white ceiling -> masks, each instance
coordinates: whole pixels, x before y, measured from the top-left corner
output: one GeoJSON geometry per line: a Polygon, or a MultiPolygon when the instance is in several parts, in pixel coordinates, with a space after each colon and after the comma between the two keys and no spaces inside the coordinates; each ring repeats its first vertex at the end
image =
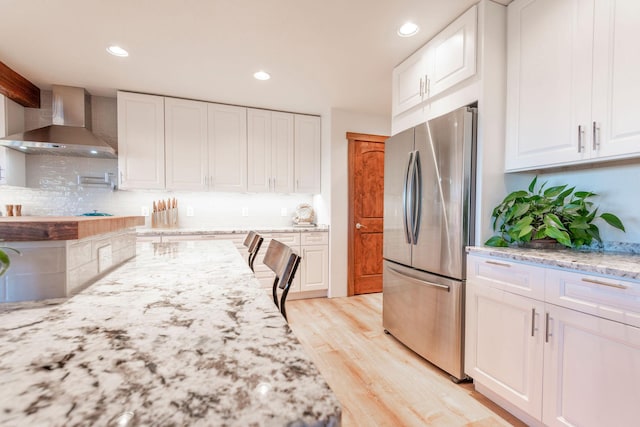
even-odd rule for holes
{"type": "MultiPolygon", "coordinates": [[[[52,83],[85,87],[92,95],[115,96],[115,90],[119,89],[297,112],[321,114],[331,108],[385,115],[390,115],[392,69],[478,0],[61,0],[0,0],[0,60],[42,89],[49,89],[52,83]],[[421,31],[413,38],[401,38],[396,35],[397,26],[410,19],[420,25],[421,31]],[[130,52],[129,58],[114,58],[104,50],[111,44],[118,44],[130,52]],[[273,75],[271,80],[264,82],[253,79],[252,74],[261,68],[273,75]]],[[[506,5],[511,0],[498,0],[506,5]]]]}

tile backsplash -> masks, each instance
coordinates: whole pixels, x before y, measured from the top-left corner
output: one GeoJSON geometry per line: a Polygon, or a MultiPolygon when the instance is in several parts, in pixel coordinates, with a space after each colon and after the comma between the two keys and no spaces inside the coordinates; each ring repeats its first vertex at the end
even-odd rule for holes
{"type": "MultiPolygon", "coordinates": [[[[77,215],[95,210],[116,215],[141,215],[144,207],[151,211],[153,201],[161,199],[174,198],[178,199],[179,219],[180,227],[221,227],[286,226],[291,225],[296,206],[301,203],[313,204],[313,196],[304,194],[237,193],[168,191],[155,190],[143,191],[112,191],[109,186],[87,185],[78,184],[78,176],[89,176],[102,177],[106,173],[112,173],[117,177],[117,160],[84,158],[50,155],[27,155],[26,159],[27,179],[27,188],[6,186],[0,187],[0,211],[5,214],[4,205],[9,204],[22,204],[23,215],[49,216],[54,215],[77,215]],[[187,216],[188,207],[193,212],[193,216],[187,216]]],[[[145,223],[150,228],[150,216],[145,223]]]]}

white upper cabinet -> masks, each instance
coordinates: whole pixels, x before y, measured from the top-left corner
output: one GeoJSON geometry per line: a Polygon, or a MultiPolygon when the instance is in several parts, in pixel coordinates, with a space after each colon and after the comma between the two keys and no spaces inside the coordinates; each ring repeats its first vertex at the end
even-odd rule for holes
{"type": "Polygon", "coordinates": [[[392,80],[393,84],[392,91],[392,115],[395,116],[421,103],[424,99],[425,77],[427,73],[427,52],[428,46],[425,45],[395,68],[392,73],[392,80]]]}
{"type": "Polygon", "coordinates": [[[321,164],[320,117],[303,115],[196,101],[118,91],[118,121],[120,188],[125,189],[154,189],[239,192],[320,193],[321,164]]]}
{"type": "Polygon", "coordinates": [[[209,188],[215,191],[247,192],[247,108],[218,104],[208,104],[209,177],[209,188]]]}
{"type": "Polygon", "coordinates": [[[593,112],[591,123],[592,137],[591,144],[596,156],[600,158],[623,157],[640,155],[640,121],[638,117],[639,110],[637,102],[640,96],[640,56],[637,52],[637,34],[640,21],[640,3],[636,0],[599,0],[595,2],[594,17],[595,15],[593,62],[593,112]]]}
{"type": "Polygon", "coordinates": [[[164,118],[164,98],[160,96],[149,95],[125,92],[118,92],[117,96],[118,112],[118,165],[120,177],[120,189],[165,189],[164,118]]]}
{"type": "Polygon", "coordinates": [[[427,100],[440,94],[460,82],[474,75],[476,70],[477,6],[473,6],[443,30],[424,46],[395,68],[392,74],[392,115],[395,116],[416,106],[427,100]]]}
{"type": "Polygon", "coordinates": [[[427,56],[426,94],[428,98],[438,95],[458,83],[476,74],[476,56],[477,14],[477,6],[473,6],[428,43],[430,53],[427,56]]]}
{"type": "Polygon", "coordinates": [[[293,191],[294,169],[294,118],[293,114],[254,109],[248,109],[247,117],[248,135],[248,191],[289,193],[293,191]]]}
{"type": "Polygon", "coordinates": [[[166,160],[166,188],[173,190],[207,190],[208,164],[207,115],[207,104],[202,102],[171,98],[165,98],[165,138],[166,160]]]}
{"type": "Polygon", "coordinates": [[[640,122],[634,119],[634,101],[640,93],[640,78],[637,72],[640,61],[634,53],[634,28],[640,20],[640,5],[634,0],[516,0],[508,6],[508,73],[506,167],[507,171],[524,170],[640,155],[640,122]]]}
{"type": "Polygon", "coordinates": [[[316,194],[320,192],[321,181],[321,146],[320,117],[295,114],[294,117],[294,137],[295,145],[294,150],[295,156],[294,179],[294,191],[298,193],[309,193],[316,194]]]}

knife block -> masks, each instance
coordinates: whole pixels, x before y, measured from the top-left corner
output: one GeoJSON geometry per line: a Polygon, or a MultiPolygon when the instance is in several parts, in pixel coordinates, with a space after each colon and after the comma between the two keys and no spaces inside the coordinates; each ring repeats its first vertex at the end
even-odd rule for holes
{"type": "Polygon", "coordinates": [[[178,215],[178,208],[168,208],[168,209],[155,212],[152,213],[151,218],[151,228],[176,228],[179,226],[178,215]]]}

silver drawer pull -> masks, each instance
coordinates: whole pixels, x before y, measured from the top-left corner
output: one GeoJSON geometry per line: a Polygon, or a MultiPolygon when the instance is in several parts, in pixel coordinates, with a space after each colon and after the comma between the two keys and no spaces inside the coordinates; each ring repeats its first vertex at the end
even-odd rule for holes
{"type": "Polygon", "coordinates": [[[510,268],[511,266],[510,264],[502,263],[494,261],[484,261],[488,264],[490,264],[498,266],[510,268]]]}
{"type": "Polygon", "coordinates": [[[629,287],[623,285],[596,280],[594,279],[582,278],[581,280],[584,282],[601,285],[614,288],[626,290],[629,287]]]}

